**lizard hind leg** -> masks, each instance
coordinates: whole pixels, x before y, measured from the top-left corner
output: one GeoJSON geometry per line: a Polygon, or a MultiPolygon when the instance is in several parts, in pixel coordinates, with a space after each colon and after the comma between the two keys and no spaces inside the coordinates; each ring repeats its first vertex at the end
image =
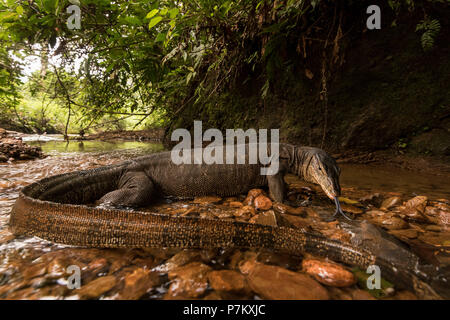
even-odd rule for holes
{"type": "Polygon", "coordinates": [[[142,171],[129,171],[122,176],[119,182],[118,189],[105,194],[96,203],[96,205],[106,207],[141,207],[147,205],[151,202],[152,196],[154,192],[154,184],[146,174],[142,171]]]}

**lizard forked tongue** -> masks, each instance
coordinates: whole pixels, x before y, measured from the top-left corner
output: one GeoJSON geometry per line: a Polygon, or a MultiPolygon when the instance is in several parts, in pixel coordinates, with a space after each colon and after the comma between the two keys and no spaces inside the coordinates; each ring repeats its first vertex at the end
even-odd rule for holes
{"type": "Polygon", "coordinates": [[[346,218],[346,219],[351,220],[353,220],[345,214],[342,210],[340,204],[339,199],[336,195],[334,198],[334,199],[336,207],[336,210],[333,216],[335,217],[336,215],[340,214],[346,218]]]}

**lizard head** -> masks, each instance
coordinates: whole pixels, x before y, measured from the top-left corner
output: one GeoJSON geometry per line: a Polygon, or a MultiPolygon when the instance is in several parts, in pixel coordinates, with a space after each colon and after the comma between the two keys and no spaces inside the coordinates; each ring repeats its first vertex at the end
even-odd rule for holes
{"type": "Polygon", "coordinates": [[[306,170],[305,178],[310,182],[320,185],[324,192],[330,199],[334,200],[340,195],[341,191],[339,180],[340,170],[334,158],[324,151],[320,149],[314,148],[310,153],[308,158],[309,161],[306,170]]]}

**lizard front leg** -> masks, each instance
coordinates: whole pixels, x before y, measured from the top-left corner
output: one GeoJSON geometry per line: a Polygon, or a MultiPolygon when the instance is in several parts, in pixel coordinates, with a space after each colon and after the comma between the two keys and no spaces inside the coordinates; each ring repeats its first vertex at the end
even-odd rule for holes
{"type": "Polygon", "coordinates": [[[129,171],[122,176],[119,182],[118,189],[106,194],[100,199],[97,201],[97,205],[107,205],[115,207],[141,207],[147,205],[151,202],[152,196],[154,192],[154,184],[146,174],[142,171],[129,171]]]}

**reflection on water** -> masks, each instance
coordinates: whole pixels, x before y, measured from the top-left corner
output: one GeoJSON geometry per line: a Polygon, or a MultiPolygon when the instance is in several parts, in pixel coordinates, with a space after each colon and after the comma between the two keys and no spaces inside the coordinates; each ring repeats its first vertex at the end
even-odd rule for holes
{"type": "Polygon", "coordinates": [[[73,141],[65,142],[67,141],[50,140],[52,141],[30,141],[29,144],[35,146],[40,146],[45,154],[52,154],[64,152],[102,152],[118,150],[127,150],[134,149],[144,153],[146,152],[150,153],[154,152],[163,151],[163,145],[155,143],[147,143],[135,141],[119,141],[115,142],[105,141],[94,141],[90,140],[82,141],[73,141]]]}
{"type": "Polygon", "coordinates": [[[396,168],[379,165],[368,165],[346,164],[340,164],[342,170],[341,177],[341,184],[346,187],[352,187],[373,192],[380,191],[398,192],[408,196],[419,195],[424,195],[430,198],[449,198],[450,194],[450,180],[446,177],[407,171],[396,168]]]}

